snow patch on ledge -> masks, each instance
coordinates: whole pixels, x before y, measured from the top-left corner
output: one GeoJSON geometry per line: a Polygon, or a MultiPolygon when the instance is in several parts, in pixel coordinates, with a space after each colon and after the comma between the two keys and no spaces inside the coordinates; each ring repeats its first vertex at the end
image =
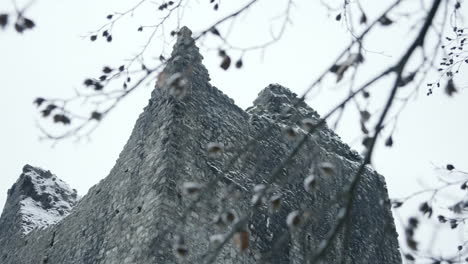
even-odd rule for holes
{"type": "Polygon", "coordinates": [[[54,224],[58,223],[61,219],[67,215],[67,213],[61,215],[57,211],[53,210],[47,210],[42,207],[41,204],[29,197],[21,201],[22,226],[24,235],[30,232],[35,229],[41,229],[54,224]]]}
{"type": "Polygon", "coordinates": [[[22,219],[22,224],[23,234],[27,234],[35,229],[41,229],[57,223],[69,214],[79,199],[76,190],[71,188],[68,184],[58,178],[49,171],[27,165],[23,169],[21,189],[22,198],[20,202],[20,212],[22,219]]]}

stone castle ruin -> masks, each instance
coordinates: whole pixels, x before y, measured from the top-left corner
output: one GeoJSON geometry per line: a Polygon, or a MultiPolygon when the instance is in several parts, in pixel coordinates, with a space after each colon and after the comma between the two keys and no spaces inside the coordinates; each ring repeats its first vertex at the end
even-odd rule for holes
{"type": "Polygon", "coordinates": [[[0,221],[0,264],[155,263],[295,263],[401,263],[397,238],[384,178],[368,166],[359,180],[348,216],[344,220],[345,190],[362,162],[361,156],[344,144],[336,134],[325,125],[310,134],[308,130],[321,122],[319,115],[288,89],[276,84],[266,87],[247,110],[239,109],[233,101],[209,83],[210,78],[189,30],[185,27],[180,30],[172,55],[160,76],[148,104],[138,119],[131,135],[110,174],[93,187],[80,199],[76,192],[49,171],[26,165],[17,182],[11,188],[0,221]],[[330,232],[339,220],[344,224],[329,238],[330,232]]]}

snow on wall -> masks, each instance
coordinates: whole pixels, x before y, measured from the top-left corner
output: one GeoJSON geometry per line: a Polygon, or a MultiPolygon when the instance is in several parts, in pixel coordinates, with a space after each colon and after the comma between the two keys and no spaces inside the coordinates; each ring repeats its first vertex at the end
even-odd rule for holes
{"type": "Polygon", "coordinates": [[[37,228],[43,228],[57,223],[69,214],[79,198],[77,194],[76,190],[72,189],[69,185],[52,174],[50,172],[36,167],[28,166],[23,173],[25,189],[29,189],[24,197],[20,202],[20,212],[22,219],[22,223],[23,233],[26,234],[37,228]]]}

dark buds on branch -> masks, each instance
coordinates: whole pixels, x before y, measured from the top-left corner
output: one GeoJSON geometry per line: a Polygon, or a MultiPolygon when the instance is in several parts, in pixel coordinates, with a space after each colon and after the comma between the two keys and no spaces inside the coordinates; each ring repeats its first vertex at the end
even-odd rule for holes
{"type": "Polygon", "coordinates": [[[447,221],[446,217],[442,215],[440,215],[437,217],[439,222],[442,223],[446,223],[447,221]]]}
{"type": "Polygon", "coordinates": [[[404,255],[405,259],[409,260],[410,261],[414,261],[415,259],[416,258],[412,255],[408,253],[404,255]]]}
{"type": "Polygon", "coordinates": [[[47,100],[46,99],[39,97],[35,99],[33,103],[36,104],[37,107],[40,107],[42,104],[43,103],[47,100]]]}
{"type": "Polygon", "coordinates": [[[406,238],[406,242],[409,248],[413,250],[417,250],[417,248],[418,244],[414,238],[414,235],[417,228],[419,224],[419,220],[418,219],[414,217],[410,217],[408,220],[408,224],[406,228],[405,229],[406,238]]]}
{"type": "Polygon", "coordinates": [[[429,218],[432,216],[433,209],[432,208],[427,202],[425,202],[420,205],[419,210],[423,215],[427,214],[429,218]]]}
{"type": "Polygon", "coordinates": [[[230,67],[231,63],[231,59],[230,56],[228,56],[224,50],[220,50],[219,52],[219,55],[222,59],[222,63],[221,61],[220,67],[225,70],[226,70],[230,67]]]}
{"type": "Polygon", "coordinates": [[[468,188],[468,182],[464,182],[460,187],[460,189],[465,190],[468,188]]]}
{"type": "MultiPolygon", "coordinates": [[[[29,30],[35,27],[35,22],[32,20],[28,18],[24,17],[22,13],[18,13],[15,24],[14,25],[15,30],[19,33],[23,33],[25,30],[29,30]]],[[[8,24],[10,19],[10,18],[9,14],[5,13],[1,13],[0,16],[0,28],[4,29],[8,24]]]]}
{"type": "Polygon", "coordinates": [[[91,113],[91,115],[90,119],[94,120],[99,121],[101,120],[103,115],[102,114],[102,113],[94,111],[94,112],[91,113]]]}
{"type": "Polygon", "coordinates": [[[26,29],[30,29],[36,26],[36,24],[30,19],[23,17],[23,24],[26,29]]]}
{"type": "Polygon", "coordinates": [[[364,91],[363,90],[362,95],[365,99],[368,99],[370,97],[370,93],[368,91],[364,91]]]}
{"type": "Polygon", "coordinates": [[[94,90],[99,91],[103,89],[104,88],[102,84],[98,81],[91,79],[87,78],[89,79],[85,79],[84,84],[87,87],[89,87],[93,86],[94,88],[94,90]]]}
{"type": "Polygon", "coordinates": [[[238,67],[238,69],[242,68],[243,64],[243,62],[241,58],[238,60],[237,60],[235,65],[237,69],[238,67]]]}
{"type": "Polygon", "coordinates": [[[385,144],[385,146],[390,147],[394,146],[393,145],[393,139],[391,135],[386,139],[385,144]]]}
{"type": "Polygon", "coordinates": [[[220,32],[214,27],[213,26],[210,30],[211,33],[217,36],[220,36],[220,32]]]}
{"type": "Polygon", "coordinates": [[[336,21],[340,21],[342,17],[341,13],[339,13],[335,18],[336,21]]]}
{"type": "MultiPolygon", "coordinates": [[[[41,110],[42,117],[45,118],[50,117],[53,112],[57,110],[61,110],[62,112],[61,113],[57,113],[53,115],[53,121],[56,123],[61,123],[65,125],[69,125],[71,123],[71,119],[67,116],[65,114],[62,109],[61,109],[54,104],[50,103],[41,110]]],[[[47,100],[43,98],[39,97],[34,100],[34,104],[36,104],[38,108],[39,107],[44,104],[47,100]]]]}
{"type": "Polygon", "coordinates": [[[360,20],[360,24],[366,24],[367,22],[367,17],[365,13],[362,13],[360,20]]]}
{"type": "Polygon", "coordinates": [[[107,74],[112,72],[114,70],[108,66],[105,66],[102,71],[103,71],[103,73],[107,74]]]}
{"type": "Polygon", "coordinates": [[[68,117],[63,114],[57,114],[55,115],[54,115],[53,119],[55,123],[61,123],[65,125],[67,125],[71,123],[71,121],[68,117]]]}
{"type": "Polygon", "coordinates": [[[33,29],[31,28],[35,27],[35,23],[31,20],[27,18],[23,18],[24,25],[26,29],[33,29]]]}
{"type": "Polygon", "coordinates": [[[447,170],[451,171],[455,169],[454,165],[450,164],[447,164],[446,167],[447,170]]]}
{"type": "Polygon", "coordinates": [[[371,114],[367,110],[363,110],[361,111],[360,112],[360,120],[361,130],[364,134],[368,134],[369,132],[369,131],[366,126],[367,121],[371,118],[371,114]]]}
{"type": "Polygon", "coordinates": [[[379,18],[381,19],[378,20],[380,24],[384,26],[388,26],[394,23],[393,22],[391,19],[390,19],[385,15],[379,18]]]}
{"type": "Polygon", "coordinates": [[[0,26],[2,29],[5,28],[8,23],[9,17],[9,15],[5,13],[4,14],[0,14],[0,26]]]}
{"type": "Polygon", "coordinates": [[[457,228],[458,224],[459,223],[455,220],[457,219],[451,219],[450,221],[450,225],[451,229],[453,229],[457,228]]]}
{"type": "Polygon", "coordinates": [[[51,113],[53,110],[57,108],[57,106],[53,104],[50,104],[46,106],[46,108],[41,111],[43,117],[48,117],[51,113]]]}
{"type": "Polygon", "coordinates": [[[369,113],[367,110],[363,110],[361,111],[360,112],[360,118],[361,122],[367,122],[371,117],[370,111],[369,113]]]}
{"type": "Polygon", "coordinates": [[[14,26],[16,31],[19,33],[21,33],[25,30],[31,29],[35,27],[35,23],[30,19],[26,18],[22,16],[19,16],[14,26]]]}
{"type": "Polygon", "coordinates": [[[175,3],[173,1],[169,1],[167,2],[166,2],[162,4],[157,8],[161,11],[162,11],[166,9],[167,9],[175,3]]]}
{"type": "Polygon", "coordinates": [[[445,87],[445,93],[449,96],[453,96],[453,94],[457,92],[457,90],[454,84],[453,79],[449,79],[445,87]]]}

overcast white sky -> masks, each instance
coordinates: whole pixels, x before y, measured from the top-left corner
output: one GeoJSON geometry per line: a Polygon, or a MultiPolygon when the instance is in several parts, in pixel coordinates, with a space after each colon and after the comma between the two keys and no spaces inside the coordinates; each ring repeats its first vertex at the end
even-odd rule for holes
{"type": "MultiPolygon", "coordinates": [[[[123,11],[136,1],[124,0],[38,1],[27,13],[38,25],[33,31],[19,35],[10,28],[0,32],[0,83],[2,94],[0,98],[0,172],[0,210],[5,202],[7,190],[17,179],[24,164],[29,164],[50,170],[84,195],[89,188],[108,174],[130,134],[133,125],[148,100],[152,87],[143,87],[121,104],[101,125],[92,136],[92,142],[75,143],[71,140],[64,141],[52,148],[51,142],[38,140],[40,133],[35,126],[38,116],[31,102],[38,96],[65,97],[73,95],[73,88],[81,88],[84,78],[97,76],[103,65],[120,65],[124,59],[130,58],[146,40],[144,33],[137,33],[136,28],[141,24],[150,24],[154,16],[160,16],[155,7],[146,8],[116,26],[112,44],[103,41],[91,42],[81,37],[91,30],[96,29],[106,22],[105,16],[114,11],[123,11]]],[[[296,1],[296,7],[292,9],[292,21],[281,41],[267,49],[263,57],[258,52],[244,55],[244,69],[238,70],[232,69],[226,72],[219,68],[220,61],[215,51],[202,50],[213,84],[232,98],[244,109],[248,107],[262,89],[271,83],[279,83],[300,94],[314,78],[330,65],[339,51],[348,44],[350,39],[342,22],[335,21],[335,15],[313,1],[296,1]]],[[[432,182],[439,173],[432,164],[443,166],[449,162],[465,171],[468,154],[468,95],[464,89],[451,98],[436,90],[433,96],[427,97],[423,87],[417,100],[409,104],[400,119],[394,138],[395,146],[390,149],[378,146],[373,162],[376,169],[385,176],[391,197],[399,197],[413,192],[432,182]]],[[[372,36],[366,48],[372,51],[366,54],[365,75],[359,80],[364,80],[397,59],[413,36],[405,26],[411,20],[400,20],[392,27],[372,36]]],[[[279,20],[271,20],[284,8],[286,1],[261,1],[235,23],[238,27],[231,36],[240,46],[268,39],[269,23],[274,22],[274,28],[278,28],[279,20]]],[[[231,12],[232,3],[222,1],[219,12],[214,12],[206,0],[186,8],[182,24],[187,25],[195,32],[204,29],[219,16],[231,12]]],[[[326,85],[307,102],[321,114],[325,114],[346,95],[345,87],[326,85]]],[[[361,150],[357,112],[350,107],[338,129],[338,134],[348,143],[361,150]]],[[[376,15],[376,11],[386,7],[391,1],[362,1],[370,20],[376,15]]],[[[388,82],[382,82],[370,92],[376,97],[387,96],[388,82]]],[[[148,57],[159,57],[161,47],[156,40],[149,50],[148,57]]],[[[8,3],[1,3],[0,12],[12,10],[8,3]]],[[[460,78],[466,86],[468,79],[460,78]]]]}

